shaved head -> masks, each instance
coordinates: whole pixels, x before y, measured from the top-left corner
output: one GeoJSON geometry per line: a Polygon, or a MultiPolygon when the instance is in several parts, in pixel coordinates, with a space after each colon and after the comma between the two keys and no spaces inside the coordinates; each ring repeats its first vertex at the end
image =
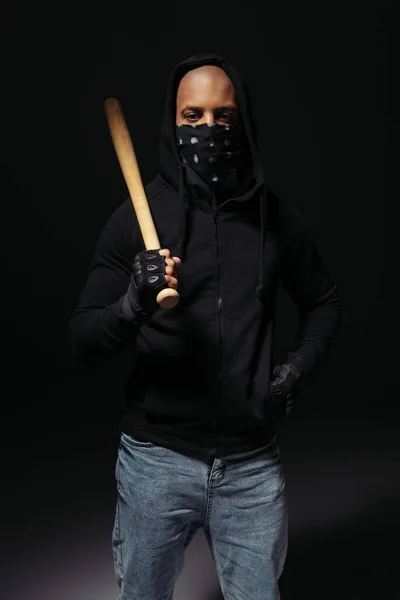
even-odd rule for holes
{"type": "Polygon", "coordinates": [[[237,123],[239,115],[234,86],[222,68],[210,65],[206,65],[189,71],[181,80],[177,91],[176,106],[176,123],[192,124],[217,123],[224,124],[237,123]]]}

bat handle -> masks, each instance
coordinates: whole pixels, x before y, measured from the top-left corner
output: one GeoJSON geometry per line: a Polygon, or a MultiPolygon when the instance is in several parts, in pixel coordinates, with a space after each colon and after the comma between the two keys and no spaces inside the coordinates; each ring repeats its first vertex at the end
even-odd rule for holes
{"type": "Polygon", "coordinates": [[[165,309],[170,309],[175,307],[179,302],[179,294],[175,289],[171,288],[165,288],[159,292],[156,299],[159,306],[165,309]]]}

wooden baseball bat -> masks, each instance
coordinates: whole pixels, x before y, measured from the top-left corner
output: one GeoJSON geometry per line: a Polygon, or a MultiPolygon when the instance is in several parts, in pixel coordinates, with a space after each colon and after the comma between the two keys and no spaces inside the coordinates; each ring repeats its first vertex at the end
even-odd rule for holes
{"type": "MultiPolygon", "coordinates": [[[[118,99],[111,97],[106,100],[104,104],[106,116],[114,146],[125,181],[128,188],[133,205],[144,242],[146,250],[160,249],[160,244],[143,185],[134,149],[129,131],[124,116],[121,105],[118,99]]],[[[157,303],[163,308],[169,309],[175,307],[179,301],[179,293],[174,289],[169,287],[160,291],[157,297],[157,303]]]]}

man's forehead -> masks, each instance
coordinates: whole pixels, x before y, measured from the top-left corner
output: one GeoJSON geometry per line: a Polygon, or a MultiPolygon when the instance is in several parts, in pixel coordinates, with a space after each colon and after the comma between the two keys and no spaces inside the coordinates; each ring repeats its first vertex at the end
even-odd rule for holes
{"type": "Polygon", "coordinates": [[[183,76],[181,81],[188,81],[192,79],[207,78],[219,78],[226,79],[230,81],[224,70],[222,68],[212,65],[203,65],[203,66],[193,69],[189,71],[183,76]]]}
{"type": "Polygon", "coordinates": [[[177,100],[179,104],[183,103],[200,104],[212,98],[216,101],[218,96],[221,104],[235,103],[235,89],[231,81],[222,69],[215,67],[210,67],[205,69],[196,69],[186,74],[181,81],[177,91],[177,100]]]}
{"type": "Polygon", "coordinates": [[[218,67],[210,66],[206,66],[188,72],[181,80],[179,84],[178,91],[185,91],[189,89],[197,89],[200,87],[216,87],[219,89],[234,90],[234,87],[231,81],[224,71],[218,67]]]}

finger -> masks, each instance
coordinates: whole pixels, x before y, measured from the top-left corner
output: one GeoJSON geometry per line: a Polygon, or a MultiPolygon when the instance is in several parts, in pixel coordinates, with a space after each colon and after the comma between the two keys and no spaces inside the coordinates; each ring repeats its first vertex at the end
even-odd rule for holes
{"type": "MultiPolygon", "coordinates": [[[[177,265],[177,264],[173,258],[166,257],[165,260],[166,265],[165,272],[170,276],[176,277],[177,275],[176,271],[177,265]]],[[[180,259],[178,259],[179,263],[181,263],[180,259]]]]}
{"type": "Polygon", "coordinates": [[[167,281],[169,287],[176,289],[177,289],[178,285],[178,280],[175,278],[167,275],[166,277],[166,281],[167,281]]]}
{"type": "Polygon", "coordinates": [[[170,250],[168,249],[161,249],[160,251],[159,249],[159,254],[167,257],[170,257],[170,250]]]}
{"type": "Polygon", "coordinates": [[[169,258],[166,258],[165,261],[165,270],[166,274],[173,276],[175,275],[174,270],[175,272],[175,264],[173,260],[169,258]]]}
{"type": "Polygon", "coordinates": [[[286,404],[285,410],[286,414],[290,414],[292,412],[293,406],[293,401],[288,401],[286,404]]]}
{"type": "Polygon", "coordinates": [[[272,377],[274,378],[278,378],[281,374],[281,365],[275,365],[272,372],[272,377]]]}
{"type": "Polygon", "coordinates": [[[182,262],[180,258],[178,257],[174,257],[176,256],[172,257],[174,261],[177,266],[181,265],[182,262]]]}
{"type": "Polygon", "coordinates": [[[166,266],[165,269],[166,274],[171,276],[175,276],[175,271],[174,267],[170,266],[166,266]]]}
{"type": "Polygon", "coordinates": [[[176,277],[175,266],[175,261],[171,258],[165,258],[166,265],[165,269],[165,273],[170,276],[176,277]]]}

